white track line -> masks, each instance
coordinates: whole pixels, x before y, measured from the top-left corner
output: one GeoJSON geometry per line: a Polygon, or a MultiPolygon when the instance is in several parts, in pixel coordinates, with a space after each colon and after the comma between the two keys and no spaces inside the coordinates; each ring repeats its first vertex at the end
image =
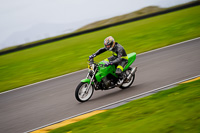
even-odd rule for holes
{"type": "MultiPolygon", "coordinates": [[[[0,93],[0,95],[3,94],[14,91],[25,88],[26,87],[32,86],[38,84],[46,82],[52,80],[60,78],[66,76],[81,72],[86,70],[87,69],[84,69],[74,72],[63,75],[56,77],[41,81],[31,84],[27,85],[17,88],[3,92],[0,93]]],[[[138,56],[153,52],[163,49],[171,47],[185,43],[196,40],[200,39],[200,37],[198,37],[193,39],[192,39],[181,42],[167,46],[156,49],[142,53],[137,55],[138,56]]]]}
{"type": "Polygon", "coordinates": [[[90,110],[76,115],[62,119],[63,120],[59,120],[55,122],[39,127],[25,132],[26,133],[32,132],[36,130],[41,129],[48,126],[58,123],[59,123],[68,119],[69,119],[85,114],[89,113],[96,110],[100,110],[109,106],[111,106],[118,103],[129,100],[130,99],[136,98],[147,95],[148,94],[153,94],[158,92],[159,91],[163,90],[167,88],[170,89],[170,87],[171,87],[178,84],[183,82],[189,80],[199,77],[200,77],[200,75],[196,75],[198,76],[195,76],[179,81],[165,86],[157,88],[158,89],[155,89],[142,93],[120,100],[116,102],[111,103],[97,108],[93,109],[90,110]]]}

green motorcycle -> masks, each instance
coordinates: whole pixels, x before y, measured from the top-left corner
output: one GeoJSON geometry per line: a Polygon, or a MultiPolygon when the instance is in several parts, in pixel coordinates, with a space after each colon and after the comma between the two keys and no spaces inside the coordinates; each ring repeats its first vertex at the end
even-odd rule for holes
{"type": "Polygon", "coordinates": [[[111,89],[117,87],[122,88],[120,89],[125,89],[131,86],[134,81],[135,77],[135,73],[137,69],[137,67],[132,68],[130,67],[133,62],[135,61],[136,57],[136,52],[135,54],[134,52],[127,55],[128,57],[128,62],[126,66],[124,68],[123,73],[126,77],[124,81],[122,83],[118,84],[119,79],[115,72],[116,70],[116,66],[114,65],[105,66],[106,62],[107,64],[108,62],[104,60],[98,63],[97,63],[92,59],[89,60],[88,70],[89,68],[89,70],[86,78],[82,80],[81,81],[79,85],[77,87],[75,91],[75,95],[76,99],[80,102],[85,102],[89,100],[92,97],[94,90],[106,90],[111,89]]]}

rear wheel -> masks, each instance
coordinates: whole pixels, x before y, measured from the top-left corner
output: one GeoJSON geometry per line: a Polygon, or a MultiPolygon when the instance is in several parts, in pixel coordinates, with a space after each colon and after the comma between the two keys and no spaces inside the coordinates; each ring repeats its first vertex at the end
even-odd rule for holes
{"type": "Polygon", "coordinates": [[[80,102],[85,102],[89,100],[93,94],[94,90],[94,89],[93,85],[91,85],[87,93],[86,91],[89,85],[90,84],[81,82],[77,87],[75,91],[75,95],[76,99],[80,102]]]}
{"type": "MultiPolygon", "coordinates": [[[[124,89],[129,88],[132,84],[133,83],[135,78],[135,73],[134,76],[133,74],[129,80],[127,78],[119,88],[124,89]]],[[[128,75],[131,73],[131,69],[127,69],[126,72],[127,76],[128,75]]]]}

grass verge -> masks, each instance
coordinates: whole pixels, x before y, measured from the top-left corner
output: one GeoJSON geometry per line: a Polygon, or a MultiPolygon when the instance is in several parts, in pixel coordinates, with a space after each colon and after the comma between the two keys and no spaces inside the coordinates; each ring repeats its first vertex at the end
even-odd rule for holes
{"type": "MultiPolygon", "coordinates": [[[[135,52],[140,53],[165,46],[175,43],[193,38],[200,37],[200,13],[199,15],[200,6],[190,8],[170,13],[154,17],[138,21],[121,25],[98,31],[70,38],[40,46],[35,47],[4,55],[0,56],[0,92],[4,91],[50,78],[68,73],[86,68],[87,64],[87,60],[88,56],[95,52],[100,48],[103,47],[103,41],[107,36],[112,35],[119,43],[123,45],[127,52],[128,53],[135,52]]],[[[106,53],[96,58],[98,62],[99,61],[106,57],[110,56],[110,53],[106,53]]]]}
{"type": "Polygon", "coordinates": [[[148,132],[149,133],[158,133],[181,132],[181,133],[185,132],[189,132],[196,133],[200,131],[200,106],[199,108],[200,102],[200,80],[198,80],[193,82],[179,85],[179,86],[168,90],[162,91],[147,97],[133,101],[129,103],[100,114],[93,116],[81,121],[50,131],[50,133],[64,133],[68,132],[77,133],[114,133],[118,132],[129,133],[133,132],[142,133],[148,132]]]}

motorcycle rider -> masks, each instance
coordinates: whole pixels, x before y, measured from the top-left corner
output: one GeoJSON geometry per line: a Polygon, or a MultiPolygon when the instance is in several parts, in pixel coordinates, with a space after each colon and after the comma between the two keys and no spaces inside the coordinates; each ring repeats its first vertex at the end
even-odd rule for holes
{"type": "Polygon", "coordinates": [[[104,43],[105,47],[100,49],[95,53],[88,57],[91,59],[104,52],[109,50],[110,51],[112,52],[112,56],[104,60],[109,62],[108,63],[104,65],[107,66],[112,65],[116,65],[117,67],[116,72],[115,72],[119,77],[118,85],[121,85],[125,79],[127,77],[122,73],[124,68],[128,62],[128,57],[125,50],[119,43],[115,42],[114,38],[111,36],[107,37],[104,41],[104,43]]]}

